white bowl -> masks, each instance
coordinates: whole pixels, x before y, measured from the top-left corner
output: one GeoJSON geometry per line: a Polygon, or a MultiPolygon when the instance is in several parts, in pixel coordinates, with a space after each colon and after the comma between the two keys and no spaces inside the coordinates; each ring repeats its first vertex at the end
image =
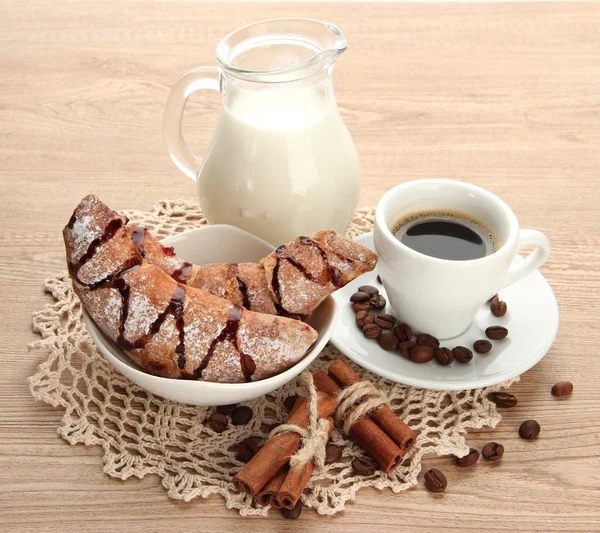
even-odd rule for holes
{"type": "MultiPolygon", "coordinates": [[[[146,373],[108,338],[98,327],[88,314],[83,309],[83,319],[91,337],[104,357],[124,375],[136,384],[154,394],[178,402],[195,405],[226,405],[250,400],[264,395],[288,383],[309,366],[322,350],[329,340],[338,317],[338,306],[330,295],[306,321],[319,333],[316,343],[296,365],[281,374],[256,382],[233,384],[163,378],[146,373]]],[[[271,252],[274,248],[259,238],[238,228],[225,225],[214,225],[187,231],[161,241],[166,246],[173,246],[178,256],[187,261],[197,264],[206,264],[219,262],[256,262],[271,252]]]]}

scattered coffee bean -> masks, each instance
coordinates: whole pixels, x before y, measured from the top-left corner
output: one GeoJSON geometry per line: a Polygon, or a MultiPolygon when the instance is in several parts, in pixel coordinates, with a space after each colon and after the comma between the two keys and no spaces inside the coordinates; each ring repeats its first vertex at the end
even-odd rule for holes
{"type": "Polygon", "coordinates": [[[388,314],[382,314],[380,315],[375,315],[374,323],[378,325],[383,329],[390,329],[394,327],[395,323],[395,319],[392,315],[388,314]]]}
{"type": "Polygon", "coordinates": [[[467,455],[463,457],[459,457],[455,456],[455,461],[458,466],[466,467],[475,464],[478,460],[480,456],[479,451],[471,447],[467,455]]]}
{"type": "Polygon", "coordinates": [[[379,291],[376,287],[368,285],[358,287],[358,291],[368,294],[370,298],[371,297],[378,294],[380,292],[379,291]]]}
{"type": "Polygon", "coordinates": [[[552,395],[559,397],[567,396],[571,394],[573,390],[573,383],[566,381],[557,383],[552,387],[551,391],[552,395]]]}
{"type": "Polygon", "coordinates": [[[357,326],[362,330],[366,324],[370,324],[374,323],[375,315],[368,311],[360,311],[356,314],[355,318],[357,326]]]}
{"type": "Polygon", "coordinates": [[[247,406],[240,406],[235,409],[232,414],[232,421],[235,426],[247,424],[251,420],[253,416],[253,412],[251,408],[247,406]]]}
{"type": "Polygon", "coordinates": [[[505,302],[498,299],[495,299],[491,302],[490,307],[491,311],[494,316],[498,317],[502,317],[506,314],[507,310],[507,305],[505,302]]]}
{"type": "Polygon", "coordinates": [[[261,423],[260,430],[264,433],[268,435],[276,428],[280,425],[282,424],[278,423],[270,423],[272,424],[265,423],[261,423]]]}
{"type": "Polygon", "coordinates": [[[449,348],[443,347],[434,349],[434,355],[437,360],[441,365],[446,366],[451,364],[454,360],[454,356],[452,352],[449,348]]]}
{"type": "Polygon", "coordinates": [[[371,307],[377,310],[381,310],[385,308],[386,304],[386,300],[382,295],[376,294],[372,296],[371,295],[370,302],[371,307]]]}
{"type": "Polygon", "coordinates": [[[350,300],[352,302],[362,302],[367,301],[370,299],[370,295],[364,292],[359,291],[351,295],[350,300]]]}
{"type": "Polygon", "coordinates": [[[438,348],[440,345],[439,340],[433,336],[428,334],[421,334],[417,336],[417,345],[424,345],[434,349],[438,348]]]}
{"type": "Polygon", "coordinates": [[[413,336],[412,328],[407,324],[403,323],[394,327],[393,333],[402,341],[411,341],[413,336]]]}
{"type": "Polygon", "coordinates": [[[283,403],[285,408],[290,413],[296,401],[299,397],[299,395],[291,395],[286,398],[283,403]]]}
{"type": "Polygon", "coordinates": [[[522,423],[519,428],[519,436],[524,439],[528,440],[532,440],[537,438],[540,432],[540,426],[538,422],[534,420],[527,420],[522,423]]]}
{"type": "Polygon", "coordinates": [[[372,323],[374,324],[366,324],[363,329],[363,333],[365,337],[371,339],[375,339],[379,338],[382,334],[382,330],[381,327],[376,324],[372,323]]]}
{"type": "Polygon", "coordinates": [[[325,464],[331,464],[335,463],[339,461],[343,453],[344,447],[331,443],[327,443],[325,451],[325,464]]]}
{"type": "Polygon", "coordinates": [[[497,461],[502,457],[504,453],[504,449],[503,445],[495,442],[490,442],[485,445],[482,449],[482,454],[484,458],[490,461],[497,461]]]}
{"type": "Polygon", "coordinates": [[[388,351],[392,351],[397,349],[400,342],[398,338],[391,333],[387,332],[381,335],[378,339],[379,344],[384,350],[388,351]]]}
{"type": "Polygon", "coordinates": [[[458,346],[451,350],[456,360],[461,363],[468,363],[473,359],[473,354],[471,350],[463,346],[458,346]]]}
{"type": "Polygon", "coordinates": [[[443,492],[447,486],[447,482],[446,478],[442,472],[436,469],[431,469],[425,473],[424,477],[425,485],[428,491],[432,492],[437,493],[443,492]]]}
{"type": "Polygon", "coordinates": [[[364,456],[353,459],[351,464],[354,471],[357,475],[364,476],[369,476],[375,473],[377,469],[377,464],[371,458],[364,456]]]}
{"type": "Polygon", "coordinates": [[[407,358],[410,358],[410,354],[412,349],[416,346],[417,346],[415,342],[409,341],[402,341],[404,342],[400,342],[398,348],[401,354],[402,355],[407,358]]]}
{"type": "Polygon", "coordinates": [[[494,301],[495,300],[499,299],[499,295],[498,294],[494,294],[488,301],[488,303],[490,303],[494,301]]]}
{"type": "Polygon", "coordinates": [[[377,275],[377,279],[376,277],[378,283],[381,284],[382,284],[382,280],[380,276],[381,275],[377,275]]]}
{"type": "Polygon", "coordinates": [[[260,450],[262,446],[260,445],[261,439],[257,437],[248,437],[242,441],[238,444],[235,456],[237,460],[248,463],[256,454],[260,450]]]}
{"type": "Polygon", "coordinates": [[[352,307],[355,313],[357,313],[361,311],[369,311],[371,307],[371,305],[369,301],[365,301],[363,302],[356,302],[352,304],[352,307]]]}
{"type": "Polygon", "coordinates": [[[434,357],[434,352],[432,348],[428,346],[424,345],[417,345],[411,349],[410,354],[410,358],[413,362],[422,364],[431,361],[434,357]]]}
{"type": "Polygon", "coordinates": [[[281,508],[280,511],[282,516],[287,519],[295,520],[299,518],[302,512],[303,508],[303,502],[299,499],[296,504],[292,509],[281,508]]]}
{"type": "Polygon", "coordinates": [[[365,324],[364,323],[364,319],[369,313],[370,312],[364,310],[362,311],[358,311],[355,316],[355,321],[357,326],[358,326],[361,331],[365,324]]]}
{"type": "Polygon", "coordinates": [[[483,340],[478,340],[473,344],[473,348],[477,353],[482,354],[486,354],[490,352],[492,348],[492,344],[489,340],[481,339],[483,340]]]}
{"type": "Polygon", "coordinates": [[[494,392],[489,395],[489,399],[495,403],[497,407],[504,408],[509,408],[513,407],[517,405],[517,398],[513,395],[509,393],[503,392],[494,392]]]}
{"type": "Polygon", "coordinates": [[[215,412],[210,417],[208,423],[211,428],[217,433],[221,433],[227,429],[229,421],[227,416],[223,414],[215,412]]]}
{"type": "Polygon", "coordinates": [[[485,333],[487,337],[493,340],[500,340],[505,338],[508,334],[507,328],[500,326],[491,326],[485,329],[485,333]]]}
{"type": "Polygon", "coordinates": [[[230,415],[234,410],[237,406],[237,404],[232,404],[228,405],[225,405],[216,407],[216,412],[222,414],[226,415],[230,415]]]}

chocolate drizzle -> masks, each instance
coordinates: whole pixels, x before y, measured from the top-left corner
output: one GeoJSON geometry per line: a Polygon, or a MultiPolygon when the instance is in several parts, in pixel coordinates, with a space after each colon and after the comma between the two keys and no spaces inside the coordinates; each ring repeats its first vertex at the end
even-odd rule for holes
{"type": "Polygon", "coordinates": [[[250,310],[251,309],[251,305],[248,294],[248,289],[247,284],[243,281],[239,275],[236,277],[239,289],[242,295],[243,299],[243,307],[250,310]]]}
{"type": "Polygon", "coordinates": [[[184,262],[183,266],[172,273],[171,276],[172,278],[181,283],[185,283],[189,277],[193,264],[186,262],[184,262]]]}
{"type": "MultiPolygon", "coordinates": [[[[94,257],[99,247],[114,236],[123,225],[123,220],[119,219],[114,219],[108,223],[102,236],[95,239],[91,242],[85,254],[84,253],[76,263],[69,263],[68,267],[70,272],[78,281],[77,276],[80,269],[90,260],[94,257]]],[[[72,229],[71,221],[69,221],[69,228],[72,229]]]]}
{"type": "Polygon", "coordinates": [[[281,300],[279,276],[279,271],[281,260],[285,260],[289,263],[307,279],[312,282],[321,285],[326,285],[331,282],[334,286],[338,288],[342,286],[342,272],[336,267],[331,264],[326,252],[319,243],[308,237],[299,237],[299,242],[301,245],[310,246],[317,249],[321,256],[323,261],[323,270],[318,278],[314,277],[292,254],[283,254],[286,250],[285,244],[275,250],[276,263],[273,269],[271,285],[278,301],[275,305],[279,315],[290,315],[281,304],[281,300]]]}
{"type": "Polygon", "coordinates": [[[256,369],[256,365],[252,357],[243,353],[239,348],[237,335],[239,327],[239,323],[243,314],[243,309],[234,304],[230,310],[230,314],[227,322],[217,337],[212,342],[208,350],[199,367],[194,372],[194,377],[201,378],[203,372],[210,362],[217,347],[224,342],[230,342],[239,353],[241,369],[243,375],[246,381],[249,382],[256,369]]]}

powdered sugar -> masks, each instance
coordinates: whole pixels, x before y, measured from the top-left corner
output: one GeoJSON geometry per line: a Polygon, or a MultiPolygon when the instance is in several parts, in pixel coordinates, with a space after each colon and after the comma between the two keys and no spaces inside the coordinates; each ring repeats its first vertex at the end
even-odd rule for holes
{"type": "Polygon", "coordinates": [[[138,292],[133,292],[130,296],[129,301],[127,321],[125,325],[125,330],[126,338],[131,341],[139,338],[149,332],[150,327],[159,315],[159,311],[145,294],[138,292]]]}

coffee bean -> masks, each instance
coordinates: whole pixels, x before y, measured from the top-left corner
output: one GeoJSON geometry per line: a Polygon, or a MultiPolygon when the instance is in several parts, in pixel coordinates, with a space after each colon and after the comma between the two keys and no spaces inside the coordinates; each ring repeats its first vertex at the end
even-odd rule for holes
{"type": "Polygon", "coordinates": [[[431,469],[425,473],[424,477],[425,485],[428,491],[432,492],[437,493],[443,492],[447,486],[447,482],[446,478],[442,472],[436,469],[431,469]]]}
{"type": "Polygon", "coordinates": [[[237,406],[237,404],[231,404],[229,405],[225,405],[216,407],[216,412],[222,414],[226,415],[230,415],[237,406]]]}
{"type": "Polygon", "coordinates": [[[412,349],[416,346],[417,346],[415,342],[409,341],[402,341],[404,342],[400,342],[398,348],[401,354],[402,355],[407,358],[410,358],[410,353],[412,349]]]}
{"type": "Polygon", "coordinates": [[[375,315],[368,311],[359,311],[355,316],[355,320],[358,327],[362,330],[366,324],[370,324],[374,323],[375,315]]]}
{"type": "Polygon", "coordinates": [[[485,333],[487,337],[493,340],[499,340],[503,339],[508,335],[508,331],[505,327],[499,326],[491,326],[485,329],[485,333]]]}
{"type": "Polygon", "coordinates": [[[517,405],[517,398],[513,395],[509,393],[503,392],[494,392],[489,395],[489,399],[495,403],[497,407],[504,408],[509,408],[513,407],[517,405]]]}
{"type": "Polygon", "coordinates": [[[232,421],[234,425],[245,425],[251,420],[253,416],[253,412],[251,408],[247,406],[240,406],[235,409],[232,414],[232,421]]]}
{"type": "Polygon", "coordinates": [[[504,453],[504,449],[503,445],[495,442],[490,442],[485,445],[482,449],[482,454],[487,460],[492,461],[497,461],[502,457],[504,453]]]}
{"type": "Polygon", "coordinates": [[[208,423],[211,428],[217,433],[221,433],[227,429],[229,421],[227,416],[223,414],[215,412],[210,417],[208,423]]]}
{"type": "Polygon", "coordinates": [[[417,345],[411,349],[410,353],[410,357],[411,361],[415,362],[420,364],[430,362],[434,357],[434,352],[432,348],[428,346],[424,345],[417,345]]]}
{"type": "Polygon", "coordinates": [[[299,518],[302,512],[303,508],[303,502],[299,499],[296,504],[292,509],[281,508],[280,511],[282,516],[287,519],[295,520],[299,518]]]}
{"type": "Polygon", "coordinates": [[[262,446],[260,445],[261,439],[257,437],[248,437],[239,443],[237,447],[235,456],[237,460],[248,463],[256,454],[260,450],[262,446]]]}
{"type": "Polygon", "coordinates": [[[393,333],[399,338],[401,342],[404,341],[411,341],[413,336],[412,328],[407,324],[403,323],[394,327],[393,333]]]}
{"type": "Polygon", "coordinates": [[[367,338],[372,339],[376,339],[380,337],[382,333],[382,331],[381,327],[376,324],[372,323],[374,324],[368,324],[364,326],[363,331],[363,335],[367,338]]]}
{"type": "Polygon", "coordinates": [[[382,284],[382,280],[380,276],[381,275],[377,275],[377,279],[376,277],[378,283],[381,284],[382,284]]]}
{"type": "Polygon", "coordinates": [[[381,310],[385,308],[386,304],[386,299],[381,295],[377,294],[372,296],[371,295],[370,302],[371,307],[377,310],[381,310]]]}
{"type": "Polygon", "coordinates": [[[368,285],[365,285],[358,288],[358,291],[368,294],[370,298],[371,297],[378,294],[380,292],[379,291],[376,287],[368,285]]]}
{"type": "Polygon", "coordinates": [[[343,453],[344,447],[331,443],[327,443],[325,451],[325,464],[331,464],[335,463],[339,461],[343,453]]]}
{"type": "Polygon", "coordinates": [[[473,344],[473,348],[477,353],[482,354],[486,354],[490,352],[492,348],[492,344],[489,340],[481,339],[483,340],[478,340],[473,344]]]}
{"type": "Polygon", "coordinates": [[[370,298],[369,294],[362,292],[359,291],[351,295],[350,300],[352,302],[361,302],[368,301],[370,298]]]}
{"type": "Polygon", "coordinates": [[[434,349],[434,355],[439,363],[444,366],[450,365],[454,360],[454,356],[452,352],[449,348],[443,347],[434,349]]]}
{"type": "Polygon", "coordinates": [[[417,336],[417,345],[424,345],[434,349],[438,348],[440,345],[439,340],[433,336],[428,334],[421,334],[417,336]]]}
{"type": "Polygon", "coordinates": [[[395,319],[392,315],[388,314],[382,314],[380,315],[375,315],[374,323],[378,325],[383,329],[390,329],[394,327],[395,323],[395,319]]]}
{"type": "Polygon", "coordinates": [[[540,426],[538,422],[534,420],[527,420],[522,423],[519,428],[519,436],[524,439],[528,440],[532,440],[537,438],[540,432],[540,426]]]}
{"type": "Polygon", "coordinates": [[[573,383],[566,381],[557,383],[552,387],[551,391],[552,395],[559,397],[566,396],[570,395],[573,390],[573,383]]]}
{"type": "Polygon", "coordinates": [[[371,307],[371,305],[369,301],[365,301],[363,302],[356,302],[352,304],[352,307],[355,313],[357,313],[361,311],[369,311],[371,307]]]}
{"type": "Polygon", "coordinates": [[[291,395],[286,398],[283,403],[285,408],[290,413],[296,401],[299,397],[299,395],[291,395]]]}
{"type": "Polygon", "coordinates": [[[379,344],[384,350],[388,351],[392,351],[397,349],[400,341],[396,336],[391,333],[387,332],[381,335],[378,339],[379,344]]]}
{"type": "Polygon", "coordinates": [[[458,466],[466,467],[475,464],[478,460],[480,456],[479,451],[471,447],[467,455],[463,457],[459,457],[455,456],[455,461],[458,466]]]}
{"type": "Polygon", "coordinates": [[[502,317],[506,314],[507,310],[507,305],[505,302],[498,299],[495,299],[491,302],[490,307],[491,311],[494,316],[498,317],[502,317]]]}
{"type": "Polygon", "coordinates": [[[468,363],[473,359],[473,354],[471,350],[463,346],[458,346],[451,350],[456,360],[461,363],[468,363]]]}
{"type": "Polygon", "coordinates": [[[364,456],[353,459],[351,464],[354,472],[358,475],[363,476],[369,476],[375,473],[377,469],[377,464],[371,458],[364,456]]]}
{"type": "Polygon", "coordinates": [[[499,299],[499,295],[498,294],[494,294],[488,301],[488,303],[490,303],[494,301],[495,300],[499,299]]]}

